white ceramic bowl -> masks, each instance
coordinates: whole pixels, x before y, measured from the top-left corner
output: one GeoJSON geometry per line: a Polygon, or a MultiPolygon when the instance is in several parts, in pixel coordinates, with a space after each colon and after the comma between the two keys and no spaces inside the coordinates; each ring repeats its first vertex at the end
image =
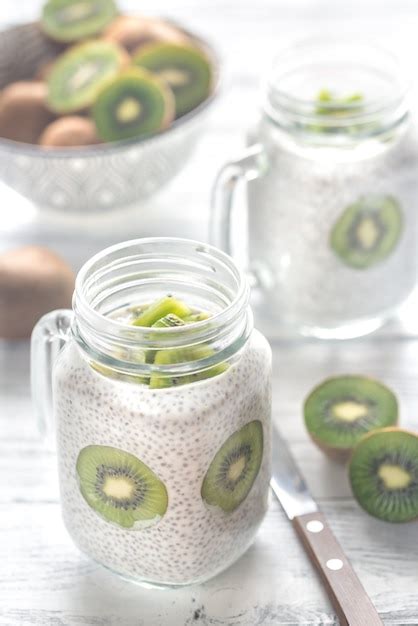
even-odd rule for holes
{"type": "MultiPolygon", "coordinates": [[[[20,143],[0,138],[0,179],[42,209],[47,208],[66,213],[92,213],[112,210],[144,200],[163,187],[183,168],[193,151],[200,136],[204,131],[207,114],[217,94],[219,85],[219,62],[212,48],[205,42],[188,33],[204,49],[213,63],[215,80],[212,94],[200,106],[178,120],[168,129],[151,137],[79,148],[49,150],[35,145],[20,143]]],[[[35,22],[0,32],[0,89],[12,82],[33,77],[41,62],[50,58],[56,51],[56,45],[46,39],[35,22]]]]}

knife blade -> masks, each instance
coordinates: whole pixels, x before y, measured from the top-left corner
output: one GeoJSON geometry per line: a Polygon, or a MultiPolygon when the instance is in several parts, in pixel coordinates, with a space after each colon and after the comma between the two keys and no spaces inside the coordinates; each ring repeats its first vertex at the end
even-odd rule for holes
{"type": "Polygon", "coordinates": [[[288,448],[277,429],[273,427],[272,439],[273,449],[271,488],[294,527],[308,556],[320,575],[341,624],[345,626],[384,626],[374,606],[331,530],[323,513],[319,509],[310,492],[288,448]]]}

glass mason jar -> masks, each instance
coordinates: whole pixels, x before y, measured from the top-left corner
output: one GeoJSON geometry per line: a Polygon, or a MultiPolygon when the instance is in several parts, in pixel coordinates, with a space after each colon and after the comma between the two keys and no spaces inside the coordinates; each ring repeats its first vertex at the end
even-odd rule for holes
{"type": "Polygon", "coordinates": [[[307,335],[334,338],[361,336],[377,328],[404,302],[416,284],[417,268],[418,151],[416,134],[408,108],[406,87],[397,62],[391,55],[369,44],[339,40],[309,41],[294,47],[275,61],[264,88],[263,114],[248,136],[248,147],[243,156],[225,165],[215,183],[212,212],[212,243],[244,260],[255,284],[253,304],[257,325],[270,336],[285,329],[307,335]],[[248,238],[241,226],[233,227],[233,200],[237,182],[247,180],[248,238]]]}
{"type": "Polygon", "coordinates": [[[36,409],[43,425],[53,418],[56,432],[62,510],[66,527],[77,546],[89,556],[120,575],[147,584],[175,586],[205,581],[230,565],[249,547],[267,510],[271,459],[271,350],[265,338],[253,328],[247,281],[227,255],[207,245],[183,239],[160,238],[131,241],[104,250],[86,263],[77,277],[73,311],[56,311],[44,317],[34,329],[32,351],[32,379],[36,409]],[[169,294],[211,316],[204,320],[174,327],[143,327],[126,323],[119,313],[169,294]],[[53,408],[49,394],[52,361],[53,408]],[[160,354],[170,354],[174,358],[158,359],[160,354]]]}

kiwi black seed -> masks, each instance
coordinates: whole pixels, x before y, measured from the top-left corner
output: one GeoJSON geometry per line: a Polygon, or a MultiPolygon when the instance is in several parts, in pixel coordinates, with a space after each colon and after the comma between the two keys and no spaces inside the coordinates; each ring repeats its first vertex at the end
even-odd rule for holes
{"type": "Polygon", "coordinates": [[[248,495],[258,475],[263,457],[263,428],[260,420],[255,420],[248,423],[229,437],[216,454],[211,463],[202,484],[201,493],[202,498],[207,505],[217,507],[228,513],[235,511],[248,495]]]}
{"type": "Polygon", "coordinates": [[[47,126],[39,139],[39,144],[44,147],[52,148],[65,147],[74,147],[92,145],[99,143],[99,139],[96,132],[96,128],[94,122],[89,118],[82,116],[72,115],[74,116],[64,116],[56,120],[47,126]]]}
{"type": "Polygon", "coordinates": [[[306,427],[313,441],[330,457],[339,461],[346,461],[349,457],[352,450],[364,434],[376,429],[396,425],[398,418],[398,403],[395,395],[390,389],[377,380],[361,376],[346,375],[327,379],[311,391],[304,404],[304,415],[306,427]]]}
{"type": "Polygon", "coordinates": [[[48,0],[44,6],[41,21],[43,32],[56,41],[67,43],[75,42],[87,38],[95,36],[102,32],[107,25],[114,19],[117,14],[117,9],[114,0],[48,0]]]}
{"type": "Polygon", "coordinates": [[[156,74],[168,84],[173,91],[176,105],[176,118],[192,110],[208,97],[211,89],[212,77],[212,69],[211,64],[205,53],[192,45],[183,45],[164,43],[155,43],[140,49],[133,57],[133,63],[156,74]]]}
{"type": "Polygon", "coordinates": [[[392,522],[407,522],[418,518],[418,436],[414,433],[396,428],[386,428],[369,434],[362,438],[354,450],[349,464],[349,476],[353,494],[361,507],[371,515],[385,521],[392,522]]]}
{"type": "Polygon", "coordinates": [[[345,210],[332,229],[330,237],[330,244],[332,249],[345,264],[356,269],[366,269],[386,259],[394,251],[402,233],[403,223],[401,207],[397,201],[391,196],[374,196],[370,195],[362,198],[350,206],[345,210]]]}
{"type": "Polygon", "coordinates": [[[31,143],[37,143],[39,137],[43,130],[55,117],[48,108],[47,103],[47,90],[45,84],[39,81],[20,81],[8,85],[2,92],[0,96],[0,137],[20,142],[31,143]]]}
{"type": "Polygon", "coordinates": [[[146,71],[138,68],[129,68],[110,81],[101,89],[93,106],[92,113],[100,138],[104,141],[115,141],[138,137],[145,137],[155,133],[167,127],[174,118],[174,100],[170,89],[157,77],[146,71]]]}
{"type": "Polygon", "coordinates": [[[81,450],[77,459],[76,468],[81,493],[88,505],[99,515],[107,521],[126,529],[138,530],[149,526],[158,522],[166,512],[168,504],[168,497],[166,487],[150,468],[135,456],[120,449],[108,446],[96,445],[89,445],[81,450]]]}
{"type": "Polygon", "coordinates": [[[182,43],[187,40],[186,36],[178,29],[167,22],[160,19],[148,16],[144,16],[120,15],[111,23],[104,33],[103,38],[109,41],[113,41],[126,49],[128,53],[132,53],[147,44],[163,41],[174,43],[182,43]]]}
{"type": "Polygon", "coordinates": [[[98,40],[94,40],[73,47],[58,57],[48,77],[48,105],[54,112],[62,114],[82,111],[92,105],[102,87],[111,79],[118,74],[127,61],[126,52],[116,44],[98,40]]]}

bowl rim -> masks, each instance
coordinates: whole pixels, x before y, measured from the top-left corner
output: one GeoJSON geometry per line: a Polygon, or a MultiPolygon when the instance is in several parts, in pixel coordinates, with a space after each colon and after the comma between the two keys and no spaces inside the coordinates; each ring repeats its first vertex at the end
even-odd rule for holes
{"type": "MultiPolygon", "coordinates": [[[[156,143],[191,122],[212,105],[219,95],[221,84],[221,62],[220,57],[214,46],[206,39],[184,27],[175,20],[162,16],[151,16],[165,21],[177,28],[204,50],[212,62],[213,72],[213,83],[211,92],[206,99],[191,111],[177,119],[167,128],[147,137],[126,139],[119,141],[83,146],[46,148],[39,145],[16,141],[0,137],[0,149],[5,148],[19,154],[40,156],[47,159],[66,158],[79,158],[115,154],[130,148],[139,147],[156,143]]],[[[36,27],[40,24],[37,20],[13,25],[0,31],[0,40],[3,33],[30,26],[36,27]]],[[[123,15],[136,15],[129,13],[123,13],[123,15]]]]}

